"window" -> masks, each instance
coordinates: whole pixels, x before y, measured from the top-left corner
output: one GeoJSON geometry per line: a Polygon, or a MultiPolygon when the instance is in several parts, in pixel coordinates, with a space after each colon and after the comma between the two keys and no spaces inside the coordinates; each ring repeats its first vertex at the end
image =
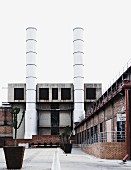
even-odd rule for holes
{"type": "Polygon", "coordinates": [[[103,127],[101,122],[100,125],[100,132],[103,132],[103,127]]]}
{"type": "Polygon", "coordinates": [[[96,99],[96,88],[86,88],[86,99],[96,99]]]}
{"type": "Polygon", "coordinates": [[[125,132],[125,121],[118,121],[117,124],[117,142],[125,142],[125,135],[126,137],[125,132]]]}
{"type": "Polygon", "coordinates": [[[14,100],[24,100],[24,88],[14,88],[14,100]]]}
{"type": "Polygon", "coordinates": [[[52,108],[51,113],[51,135],[58,135],[59,133],[59,109],[58,111],[59,107],[59,103],[51,103],[51,110],[52,108]]]}
{"type": "Polygon", "coordinates": [[[98,125],[94,126],[94,142],[98,142],[98,131],[97,126],[98,125]]]}
{"type": "Polygon", "coordinates": [[[52,100],[57,100],[58,98],[58,88],[52,88],[52,100]]]}
{"type": "Polygon", "coordinates": [[[71,88],[61,88],[61,100],[70,100],[71,98],[71,88]]]}
{"type": "Polygon", "coordinates": [[[51,135],[58,135],[59,133],[59,111],[51,111],[51,135]]]}
{"type": "Polygon", "coordinates": [[[51,126],[54,127],[59,127],[59,111],[51,111],[51,126]]]}
{"type": "Polygon", "coordinates": [[[93,142],[93,127],[91,127],[91,145],[93,142]]]}
{"type": "Polygon", "coordinates": [[[99,136],[100,140],[99,138],[100,142],[103,142],[104,138],[103,127],[103,123],[100,123],[100,138],[99,136]]]}
{"type": "Polygon", "coordinates": [[[49,100],[49,88],[39,88],[39,100],[49,100]]]}
{"type": "Polygon", "coordinates": [[[87,144],[90,144],[90,138],[91,140],[90,135],[90,129],[87,129],[87,144]]]}

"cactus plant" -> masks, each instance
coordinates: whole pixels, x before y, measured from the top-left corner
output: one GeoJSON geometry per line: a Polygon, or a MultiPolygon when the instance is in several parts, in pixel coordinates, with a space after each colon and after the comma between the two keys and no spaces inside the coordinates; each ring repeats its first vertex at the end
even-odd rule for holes
{"type": "Polygon", "coordinates": [[[20,121],[18,125],[18,122],[17,117],[20,111],[20,108],[16,107],[14,108],[13,108],[11,112],[13,115],[13,124],[12,124],[15,131],[15,147],[16,145],[17,131],[21,125],[22,122],[25,114],[25,111],[22,112],[22,116],[20,121]]]}
{"type": "Polygon", "coordinates": [[[12,125],[15,131],[15,135],[14,137],[15,141],[14,142],[14,146],[5,146],[3,147],[4,151],[5,157],[7,168],[8,169],[20,169],[22,168],[23,160],[24,156],[25,148],[24,146],[16,146],[17,131],[21,125],[22,122],[25,114],[25,112],[24,110],[20,121],[19,124],[17,118],[17,117],[20,111],[20,108],[14,107],[16,108],[12,108],[11,111],[11,112],[13,116],[13,121],[12,125]]]}

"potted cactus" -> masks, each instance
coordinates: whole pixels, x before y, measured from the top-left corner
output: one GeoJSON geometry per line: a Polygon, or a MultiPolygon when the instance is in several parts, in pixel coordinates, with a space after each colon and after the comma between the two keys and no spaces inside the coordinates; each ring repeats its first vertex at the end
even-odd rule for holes
{"type": "Polygon", "coordinates": [[[64,149],[62,150],[66,153],[71,153],[72,148],[72,144],[70,142],[71,132],[71,128],[68,126],[67,125],[64,129],[63,133],[60,135],[60,143],[61,141],[60,145],[61,149],[64,149]]]}
{"type": "Polygon", "coordinates": [[[13,115],[13,121],[12,125],[14,129],[14,146],[5,146],[3,147],[4,151],[5,157],[7,168],[8,169],[21,169],[22,167],[24,155],[25,147],[23,146],[17,146],[17,139],[16,141],[17,135],[17,131],[19,127],[20,127],[22,122],[24,118],[25,113],[23,110],[22,115],[22,117],[20,123],[19,121],[19,125],[18,122],[17,117],[20,111],[20,110],[21,109],[16,107],[12,109],[11,112],[13,115]]]}

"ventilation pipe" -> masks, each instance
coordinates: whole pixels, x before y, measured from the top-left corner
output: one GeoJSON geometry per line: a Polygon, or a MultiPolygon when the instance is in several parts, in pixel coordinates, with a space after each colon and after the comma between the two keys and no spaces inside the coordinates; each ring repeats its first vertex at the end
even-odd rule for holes
{"type": "Polygon", "coordinates": [[[31,139],[32,137],[32,135],[36,135],[37,133],[37,119],[36,102],[36,68],[37,68],[36,61],[36,42],[37,44],[36,37],[36,33],[37,29],[33,27],[28,27],[26,30],[26,34],[27,38],[26,43],[26,105],[25,122],[25,139],[31,139]]]}
{"type": "Polygon", "coordinates": [[[84,104],[84,70],[83,57],[84,53],[83,46],[84,41],[83,40],[83,28],[77,27],[73,29],[74,41],[73,39],[74,51],[73,55],[74,57],[74,89],[74,105],[73,120],[74,126],[79,122],[85,117],[84,104]]]}

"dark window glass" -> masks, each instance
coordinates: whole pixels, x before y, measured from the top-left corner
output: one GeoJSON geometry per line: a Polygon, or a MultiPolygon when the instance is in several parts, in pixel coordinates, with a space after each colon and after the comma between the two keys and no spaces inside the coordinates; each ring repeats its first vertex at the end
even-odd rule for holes
{"type": "Polygon", "coordinates": [[[103,132],[102,122],[101,124],[100,122],[100,132],[103,132]]]}
{"type": "Polygon", "coordinates": [[[39,100],[49,100],[49,88],[39,88],[39,100]]]}
{"type": "Polygon", "coordinates": [[[24,100],[24,88],[14,88],[14,100],[24,100]]]}
{"type": "Polygon", "coordinates": [[[82,134],[80,131],[80,143],[81,145],[81,140],[82,134]]]}
{"type": "Polygon", "coordinates": [[[70,100],[71,98],[71,88],[61,88],[61,100],[70,100]]]}
{"type": "Polygon", "coordinates": [[[89,141],[90,138],[90,129],[87,129],[87,137],[89,141]]]}
{"type": "Polygon", "coordinates": [[[51,135],[59,135],[59,127],[51,127],[51,135]]]}
{"type": "Polygon", "coordinates": [[[98,125],[94,126],[94,143],[97,142],[98,142],[98,131],[97,126],[98,125]]]}
{"type": "Polygon", "coordinates": [[[77,136],[77,143],[80,144],[80,133],[78,133],[77,136]]]}
{"type": "Polygon", "coordinates": [[[58,135],[59,133],[59,110],[56,109],[59,109],[59,103],[51,103],[51,110],[52,108],[51,113],[51,135],[58,135]]]}
{"type": "Polygon", "coordinates": [[[103,125],[104,124],[100,123],[100,142],[103,142],[104,136],[103,129],[103,125]]]}
{"type": "Polygon", "coordinates": [[[96,88],[86,88],[86,99],[96,99],[96,88]]]}
{"type": "Polygon", "coordinates": [[[125,121],[118,121],[117,124],[117,142],[125,142],[125,121]]]}
{"type": "Polygon", "coordinates": [[[91,127],[91,143],[93,143],[93,127],[91,127]]]}
{"type": "Polygon", "coordinates": [[[59,111],[54,110],[56,111],[51,111],[51,126],[54,127],[59,127],[59,111]]]}
{"type": "Polygon", "coordinates": [[[57,100],[58,98],[58,88],[52,88],[52,100],[57,100]]]}

